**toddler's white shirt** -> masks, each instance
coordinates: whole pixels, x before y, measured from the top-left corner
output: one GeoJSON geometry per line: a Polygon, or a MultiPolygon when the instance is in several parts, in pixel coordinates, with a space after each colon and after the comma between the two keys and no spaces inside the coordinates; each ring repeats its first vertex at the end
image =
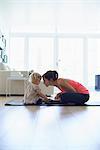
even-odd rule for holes
{"type": "Polygon", "coordinates": [[[37,104],[35,103],[39,100],[40,96],[36,93],[39,91],[40,91],[42,90],[38,87],[40,86],[35,84],[31,83],[28,79],[25,84],[25,89],[24,98],[24,102],[27,104],[33,104],[31,103],[37,104]]]}

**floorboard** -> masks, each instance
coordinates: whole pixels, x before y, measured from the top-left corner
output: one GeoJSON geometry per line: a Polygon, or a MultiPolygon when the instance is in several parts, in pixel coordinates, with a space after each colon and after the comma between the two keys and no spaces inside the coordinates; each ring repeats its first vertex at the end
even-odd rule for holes
{"type": "MultiPolygon", "coordinates": [[[[54,106],[56,107],[50,106],[4,106],[4,104],[7,100],[11,100],[15,97],[0,97],[0,150],[100,150],[100,132],[99,134],[100,128],[100,107],[89,107],[85,106],[79,107],[75,106],[71,107],[71,106],[64,107],[54,106]]],[[[21,99],[23,98],[22,97],[16,97],[14,98],[21,99]]]]}

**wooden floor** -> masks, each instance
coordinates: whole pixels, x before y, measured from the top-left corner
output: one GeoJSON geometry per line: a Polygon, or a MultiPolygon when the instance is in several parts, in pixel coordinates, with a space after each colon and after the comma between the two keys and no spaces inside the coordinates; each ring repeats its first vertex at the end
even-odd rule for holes
{"type": "Polygon", "coordinates": [[[36,106],[4,106],[5,102],[12,99],[22,99],[22,97],[12,97],[5,99],[5,97],[0,97],[0,150],[100,150],[100,107],[84,106],[65,106],[67,107],[59,106],[40,106],[42,107],[36,106]]]}

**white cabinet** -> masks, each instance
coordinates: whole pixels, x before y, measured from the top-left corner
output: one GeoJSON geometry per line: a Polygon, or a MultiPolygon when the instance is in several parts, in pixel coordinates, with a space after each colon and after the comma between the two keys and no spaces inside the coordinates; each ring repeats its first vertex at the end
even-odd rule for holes
{"type": "MultiPolygon", "coordinates": [[[[12,72],[15,73],[19,72],[17,71],[9,71],[1,70],[0,73],[0,95],[6,95],[7,90],[7,86],[10,86],[6,84],[10,84],[8,83],[7,82],[7,81],[11,75],[12,72]]],[[[12,80],[11,82],[11,86],[10,93],[13,95],[23,95],[24,93],[24,81],[22,80],[12,80]]],[[[26,76],[28,72],[26,71],[21,71],[25,74],[26,72],[26,76]]]]}
{"type": "MultiPolygon", "coordinates": [[[[7,71],[1,70],[0,73],[0,95],[4,95],[8,94],[15,95],[23,95],[24,93],[24,86],[25,78],[27,78],[29,72],[27,71],[7,71]],[[20,76],[20,73],[23,74],[23,77],[20,76]],[[19,73],[19,77],[18,75],[19,73]]],[[[43,83],[42,81],[40,84],[41,91],[45,94],[49,95],[53,95],[54,91],[54,87],[50,86],[51,87],[46,87],[43,83]]]]}

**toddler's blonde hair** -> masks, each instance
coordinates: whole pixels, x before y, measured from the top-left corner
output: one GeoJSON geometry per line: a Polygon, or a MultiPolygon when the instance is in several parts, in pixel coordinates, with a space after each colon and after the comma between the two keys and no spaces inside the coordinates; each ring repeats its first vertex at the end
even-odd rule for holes
{"type": "Polygon", "coordinates": [[[42,76],[38,73],[34,72],[30,74],[30,80],[31,82],[35,80],[39,80],[37,79],[41,80],[42,76]]]}

